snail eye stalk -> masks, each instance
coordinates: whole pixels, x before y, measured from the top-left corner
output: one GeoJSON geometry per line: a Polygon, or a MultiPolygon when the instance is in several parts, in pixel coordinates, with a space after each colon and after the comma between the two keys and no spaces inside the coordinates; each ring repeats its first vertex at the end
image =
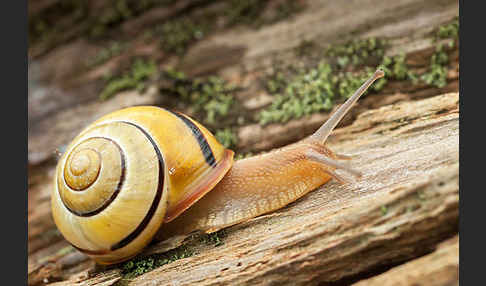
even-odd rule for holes
{"type": "Polygon", "coordinates": [[[374,73],[345,103],[341,105],[337,111],[331,115],[331,116],[310,138],[323,144],[336,126],[338,124],[351,108],[352,106],[369,87],[374,81],[384,76],[384,72],[378,68],[374,73]]]}

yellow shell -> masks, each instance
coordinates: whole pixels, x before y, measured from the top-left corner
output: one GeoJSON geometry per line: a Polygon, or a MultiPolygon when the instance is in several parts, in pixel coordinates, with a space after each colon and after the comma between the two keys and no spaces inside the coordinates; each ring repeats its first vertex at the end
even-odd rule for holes
{"type": "Polygon", "coordinates": [[[156,107],[142,106],[123,109],[104,116],[85,129],[74,139],[58,162],[51,200],[54,220],[61,233],[73,246],[85,253],[101,264],[112,264],[126,260],[134,256],[150,242],[162,223],[171,221],[208,192],[222,179],[233,163],[233,151],[225,149],[206,128],[185,115],[156,107]]]}

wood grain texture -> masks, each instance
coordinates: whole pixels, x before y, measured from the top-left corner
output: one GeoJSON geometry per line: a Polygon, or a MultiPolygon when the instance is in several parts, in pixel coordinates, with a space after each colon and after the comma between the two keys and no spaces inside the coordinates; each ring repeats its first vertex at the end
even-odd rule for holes
{"type": "MultiPolygon", "coordinates": [[[[394,265],[432,252],[438,243],[458,232],[459,196],[458,175],[459,171],[459,138],[458,111],[459,94],[451,93],[413,102],[404,102],[365,112],[351,125],[337,130],[330,139],[330,149],[354,156],[351,164],[364,173],[362,179],[346,185],[330,182],[281,210],[229,228],[221,246],[208,249],[188,258],[178,260],[134,279],[129,285],[192,285],[196,283],[203,285],[272,285],[276,284],[295,285],[322,285],[352,281],[358,275],[374,271],[388,265],[394,265]]],[[[82,269],[95,275],[92,262],[78,252],[70,249],[67,254],[55,255],[67,244],[61,240],[55,248],[53,244],[29,255],[29,285],[38,285],[43,278],[68,279],[81,279],[75,274],[82,269]]]]}
{"type": "MultiPolygon", "coordinates": [[[[410,56],[410,64],[415,68],[425,69],[429,64],[430,55],[435,51],[434,31],[438,26],[451,21],[458,13],[458,2],[451,0],[435,0],[431,1],[405,0],[386,2],[376,0],[358,1],[354,0],[341,3],[330,1],[304,1],[307,5],[304,10],[290,19],[257,29],[240,26],[230,29],[217,30],[209,37],[191,45],[183,62],[183,71],[190,75],[218,74],[232,83],[242,86],[244,91],[234,95],[244,108],[232,112],[231,116],[237,117],[249,113],[255,113],[269,104],[270,100],[261,100],[260,104],[251,103],[269,96],[258,81],[265,72],[272,69],[275,59],[289,64],[301,61],[295,55],[295,49],[305,40],[317,42],[324,48],[328,45],[357,38],[384,37],[389,40],[390,48],[385,54],[390,55],[405,53],[410,56]]],[[[102,50],[100,46],[82,37],[69,41],[43,56],[32,60],[29,64],[29,87],[36,91],[29,94],[28,102],[29,122],[28,134],[29,138],[28,155],[29,165],[35,166],[52,159],[55,148],[62,148],[86,125],[105,114],[121,108],[136,105],[146,105],[163,104],[167,99],[167,95],[157,93],[157,84],[153,84],[143,95],[136,91],[121,92],[111,99],[103,102],[98,99],[103,74],[118,67],[119,62],[126,58],[150,56],[170,63],[177,60],[165,54],[159,47],[145,44],[141,29],[153,26],[154,17],[158,16],[157,21],[162,22],[187,8],[192,1],[177,1],[177,5],[170,9],[162,7],[127,21],[119,31],[120,35],[127,35],[126,31],[132,31],[129,39],[121,39],[129,45],[128,54],[115,57],[106,63],[93,69],[86,70],[85,61],[102,50]]],[[[267,150],[294,142],[311,133],[328,117],[323,113],[304,119],[290,121],[285,124],[270,124],[264,127],[252,122],[237,127],[238,149],[245,151],[251,150],[256,151],[267,150]]],[[[408,82],[392,84],[379,95],[360,101],[348,119],[365,110],[397,101],[421,98],[458,90],[458,52],[451,56],[450,72],[447,85],[442,88],[429,87],[422,84],[412,85],[408,82]]],[[[211,7],[210,2],[197,0],[195,5],[201,2],[211,7]]]]}
{"type": "Polygon", "coordinates": [[[355,123],[337,133],[330,147],[355,156],[352,162],[365,174],[361,180],[347,185],[327,184],[287,207],[272,214],[251,220],[247,223],[229,228],[225,244],[211,251],[177,261],[136,278],[130,285],[152,285],[156,283],[171,285],[189,285],[195,283],[202,285],[273,285],[277,284],[294,285],[313,285],[331,283],[377,268],[386,264],[397,263],[425,254],[433,250],[436,243],[456,233],[458,229],[458,93],[439,96],[413,103],[402,103],[367,112],[358,118],[355,123]],[[378,120],[386,118],[381,124],[376,124],[372,118],[378,120]]]}
{"type": "MultiPolygon", "coordinates": [[[[154,57],[164,66],[177,62],[176,57],[165,54],[157,45],[145,43],[142,31],[156,23],[182,16],[190,9],[213,9],[223,1],[182,0],[170,7],[159,7],[129,19],[112,33],[115,38],[129,45],[125,52],[94,68],[85,70],[85,60],[103,50],[104,45],[79,35],[80,26],[75,25],[60,37],[61,44],[51,51],[44,44],[29,47],[29,134],[28,161],[29,165],[28,216],[28,285],[194,285],[351,285],[421,285],[432,280],[437,285],[457,285],[459,190],[459,51],[457,47],[449,54],[447,85],[441,88],[421,84],[413,85],[408,81],[391,81],[379,94],[369,94],[361,99],[329,138],[327,146],[337,153],[353,155],[352,166],[365,174],[363,178],[345,186],[332,181],[282,209],[228,228],[220,246],[199,245],[193,256],[175,261],[133,279],[123,278],[120,266],[110,269],[101,268],[66,242],[55,226],[51,215],[50,200],[56,157],[53,151],[62,148],[85,126],[106,113],[132,105],[164,105],[172,102],[158,90],[159,82],[150,82],[146,92],[125,91],[104,102],[98,99],[102,75],[132,57],[154,57]]],[[[407,63],[419,74],[427,69],[435,49],[434,30],[458,16],[458,2],[450,0],[399,0],[395,1],[357,0],[341,2],[322,0],[305,2],[307,6],[303,11],[283,21],[256,29],[241,25],[217,31],[190,46],[181,67],[190,76],[216,74],[243,88],[234,95],[240,107],[230,112],[233,117],[252,116],[270,104],[272,99],[261,82],[267,72],[272,70],[275,60],[291,64],[301,60],[295,56],[295,49],[305,40],[316,42],[322,47],[356,38],[386,37],[391,45],[385,55],[407,54],[407,63]]],[[[259,125],[252,120],[234,127],[238,140],[236,151],[265,151],[298,141],[314,132],[330,114],[324,112],[280,124],[259,125]]],[[[154,243],[142,255],[160,253],[183,243],[183,236],[168,243],[154,243]]],[[[56,0],[33,0],[28,14],[35,14],[60,1],[56,0]]],[[[99,1],[88,1],[95,5],[108,5],[99,1]]]]}
{"type": "Polygon", "coordinates": [[[366,280],[361,281],[353,285],[357,286],[378,285],[429,285],[433,286],[440,285],[459,285],[459,236],[456,236],[438,245],[437,249],[432,253],[416,259],[402,265],[396,267],[382,274],[366,280]]]}

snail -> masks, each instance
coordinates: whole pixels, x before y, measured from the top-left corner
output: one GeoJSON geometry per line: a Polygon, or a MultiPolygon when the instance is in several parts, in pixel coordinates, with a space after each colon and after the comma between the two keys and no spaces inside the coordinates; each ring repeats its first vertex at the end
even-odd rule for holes
{"type": "Polygon", "coordinates": [[[361,95],[377,79],[384,76],[383,71],[377,70],[314,134],[298,142],[267,153],[233,162],[234,152],[224,148],[206,128],[187,115],[153,106],[137,106],[118,110],[102,117],[84,129],[68,146],[57,163],[51,200],[52,214],[56,225],[66,240],[75,248],[89,256],[99,264],[115,264],[132,258],[151,242],[156,234],[166,236],[189,233],[197,230],[209,233],[247,220],[283,207],[321,186],[333,178],[341,182],[347,181],[336,173],[336,168],[357,176],[361,174],[339,161],[351,157],[335,154],[325,146],[326,140],[335,127],[361,95]]]}

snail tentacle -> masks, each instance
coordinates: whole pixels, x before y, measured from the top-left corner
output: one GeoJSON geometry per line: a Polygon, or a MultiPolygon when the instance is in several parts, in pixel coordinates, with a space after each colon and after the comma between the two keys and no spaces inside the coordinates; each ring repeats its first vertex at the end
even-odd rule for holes
{"type": "Polygon", "coordinates": [[[334,157],[339,160],[351,160],[355,158],[355,156],[354,155],[350,155],[340,154],[334,153],[334,157]]]}
{"type": "Polygon", "coordinates": [[[384,72],[378,68],[375,72],[348,100],[339,107],[330,117],[314,134],[309,137],[310,139],[324,144],[330,134],[337,125],[347,113],[351,108],[352,106],[360,97],[374,81],[384,76],[384,72]]]}
{"type": "Polygon", "coordinates": [[[317,162],[323,164],[323,165],[332,167],[334,169],[339,169],[347,172],[357,177],[361,177],[362,173],[344,164],[330,158],[320,153],[315,151],[314,149],[310,149],[306,154],[306,155],[309,160],[317,162]]]}

